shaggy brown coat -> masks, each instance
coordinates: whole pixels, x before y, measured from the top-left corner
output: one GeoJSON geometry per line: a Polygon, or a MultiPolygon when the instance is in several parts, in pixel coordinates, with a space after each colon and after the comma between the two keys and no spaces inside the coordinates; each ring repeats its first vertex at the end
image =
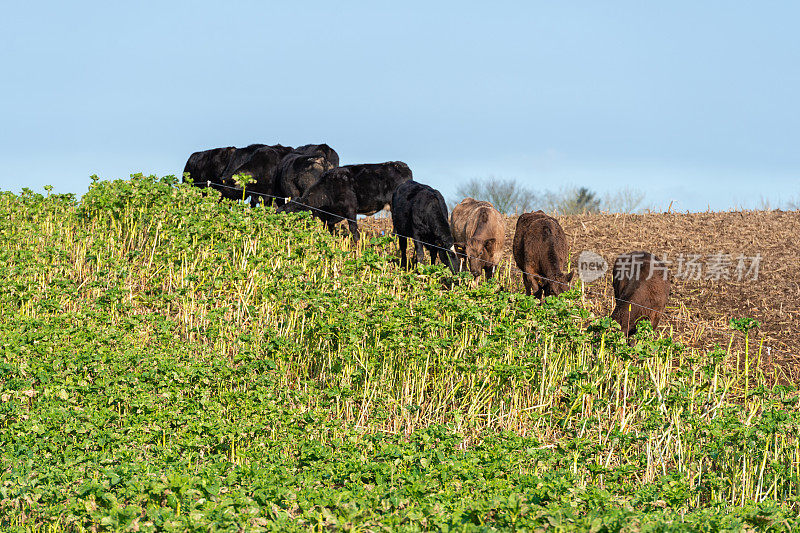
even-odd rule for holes
{"type": "Polygon", "coordinates": [[[487,279],[491,278],[495,272],[502,256],[505,242],[505,226],[503,217],[489,202],[479,201],[472,198],[466,198],[453,208],[450,219],[450,225],[456,250],[465,255],[460,258],[468,267],[474,278],[478,278],[484,272],[487,279]]]}
{"type": "Polygon", "coordinates": [[[615,260],[613,271],[613,284],[615,299],[615,307],[610,317],[619,323],[624,333],[629,336],[636,333],[636,324],[643,319],[649,319],[653,328],[657,326],[665,309],[669,294],[671,284],[667,265],[650,253],[642,251],[635,251],[622,254],[615,260]]]}
{"type": "Polygon", "coordinates": [[[544,296],[557,295],[569,289],[569,285],[575,272],[564,273],[568,255],[566,236],[559,222],[541,211],[526,213],[520,216],[517,222],[513,245],[513,255],[518,268],[523,271],[523,281],[528,296],[532,294],[538,298],[544,296]]]}

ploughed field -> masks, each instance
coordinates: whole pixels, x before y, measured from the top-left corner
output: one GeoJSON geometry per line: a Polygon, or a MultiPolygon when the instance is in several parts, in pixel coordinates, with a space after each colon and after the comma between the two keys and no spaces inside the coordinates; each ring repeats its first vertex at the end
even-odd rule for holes
{"type": "MultiPolygon", "coordinates": [[[[687,346],[704,350],[719,345],[726,350],[731,342],[737,350],[744,350],[744,335],[731,329],[729,323],[731,318],[751,318],[759,321],[760,327],[750,331],[749,345],[766,370],[775,371],[778,377],[796,381],[800,376],[800,250],[797,241],[800,231],[800,212],[779,210],[700,213],[600,214],[557,216],[568,237],[571,256],[571,268],[576,269],[580,252],[586,250],[600,254],[608,264],[606,276],[586,285],[583,296],[584,304],[598,316],[610,314],[614,305],[611,270],[615,258],[621,253],[637,250],[649,251],[661,258],[667,257],[672,277],[672,287],[666,313],[658,329],[661,334],[669,335],[687,346]],[[754,262],[758,263],[757,277],[754,267],[754,262]]],[[[506,217],[506,241],[501,280],[511,290],[524,291],[512,254],[512,245],[517,216],[506,217]]],[[[391,219],[363,219],[362,226],[386,231],[391,230],[391,219]]]]}
{"type": "Polygon", "coordinates": [[[67,195],[0,194],[0,530],[132,531],[191,530],[515,531],[790,531],[800,526],[800,397],[791,380],[776,381],[758,362],[758,349],[730,345],[718,350],[689,349],[665,336],[642,331],[635,347],[630,347],[616,325],[583,304],[592,299],[575,289],[541,303],[495,281],[476,287],[436,265],[401,271],[392,256],[397,248],[393,237],[365,237],[358,246],[332,236],[307,214],[283,214],[226,200],[167,178],[96,182],[79,202],[67,195]]]}

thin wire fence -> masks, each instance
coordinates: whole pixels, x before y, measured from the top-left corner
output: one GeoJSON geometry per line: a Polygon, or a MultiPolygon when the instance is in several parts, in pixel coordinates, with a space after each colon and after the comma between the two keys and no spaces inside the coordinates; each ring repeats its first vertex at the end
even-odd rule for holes
{"type": "MultiPolygon", "coordinates": [[[[290,197],[285,197],[261,193],[251,192],[250,194],[296,204],[312,211],[316,211],[339,219],[337,223],[343,221],[358,223],[356,219],[351,219],[341,215],[302,203],[290,197]]],[[[635,302],[615,297],[616,302],[623,302],[633,306],[657,313],[669,320],[674,320],[692,324],[692,320],[668,315],[664,312],[635,302]]],[[[569,288],[569,284],[537,274],[529,274],[509,263],[508,266],[509,272],[516,272],[523,276],[527,275],[553,283],[562,285],[569,288]]],[[[392,235],[405,238],[429,248],[452,252],[452,250],[408,236],[402,235],[392,231],[392,235]]],[[[218,183],[207,181],[207,187],[225,188],[243,193],[247,190],[237,187],[233,187],[218,183]]],[[[794,356],[794,353],[770,346],[765,346],[769,358],[773,352],[794,356]]],[[[466,259],[473,259],[494,266],[491,262],[460,252],[455,253],[466,259]]],[[[731,334],[730,330],[724,330],[707,326],[707,329],[726,335],[731,334]]]]}

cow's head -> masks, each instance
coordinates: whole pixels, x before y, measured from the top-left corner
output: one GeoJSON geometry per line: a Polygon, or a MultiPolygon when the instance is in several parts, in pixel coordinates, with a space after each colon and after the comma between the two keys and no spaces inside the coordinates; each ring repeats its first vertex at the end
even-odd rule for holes
{"type": "Polygon", "coordinates": [[[318,214],[330,208],[335,188],[348,179],[343,180],[335,177],[330,174],[326,174],[325,177],[318,180],[309,187],[301,197],[292,199],[285,204],[278,212],[289,212],[310,211],[314,214],[318,214]]]}
{"type": "Polygon", "coordinates": [[[558,272],[553,280],[545,280],[542,285],[545,290],[545,295],[552,295],[556,296],[569,290],[575,272],[573,271],[566,273],[558,272]]]}
{"type": "Polygon", "coordinates": [[[392,161],[387,164],[399,174],[402,176],[412,177],[412,173],[408,165],[401,161],[392,161]]]}
{"type": "Polygon", "coordinates": [[[217,174],[215,178],[219,179],[236,151],[235,147],[231,146],[229,147],[219,149],[213,156],[213,168],[217,174]]]}
{"type": "Polygon", "coordinates": [[[474,277],[480,276],[484,268],[496,268],[495,257],[497,251],[496,249],[498,245],[496,238],[484,239],[480,239],[470,238],[464,249],[466,265],[474,277]]]}
{"type": "Polygon", "coordinates": [[[317,176],[321,175],[324,172],[335,167],[328,159],[322,156],[306,157],[302,162],[300,171],[304,173],[313,174],[317,176]]]}

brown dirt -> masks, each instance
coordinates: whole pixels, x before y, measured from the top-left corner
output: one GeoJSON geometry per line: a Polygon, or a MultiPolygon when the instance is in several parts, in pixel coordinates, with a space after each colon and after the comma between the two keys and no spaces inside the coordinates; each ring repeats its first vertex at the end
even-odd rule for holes
{"type": "MultiPolygon", "coordinates": [[[[582,250],[597,251],[611,266],[619,253],[636,250],[645,250],[671,261],[672,289],[666,312],[658,329],[686,345],[699,349],[706,349],[718,344],[726,349],[732,341],[735,352],[744,349],[744,336],[729,327],[730,318],[750,317],[762,324],[750,334],[750,351],[755,354],[760,349],[764,368],[781,368],[788,379],[797,380],[800,375],[800,251],[797,241],[800,236],[800,211],[738,211],[714,213],[612,214],[592,214],[557,217],[568,236],[573,269],[582,250]],[[689,280],[677,275],[679,254],[701,254],[702,276],[700,280],[689,280]],[[737,258],[742,254],[748,258],[761,254],[758,278],[739,281],[736,274],[737,258]],[[729,254],[729,279],[708,279],[711,256],[718,253],[729,254]]],[[[585,287],[584,299],[587,306],[597,314],[609,314],[614,304],[610,271],[605,276],[585,287]]],[[[517,216],[507,218],[504,263],[514,268],[511,249],[517,216]]],[[[360,222],[364,229],[391,230],[391,219],[365,219],[360,222]]],[[[512,273],[515,290],[522,290],[519,272],[512,273]]]]}

